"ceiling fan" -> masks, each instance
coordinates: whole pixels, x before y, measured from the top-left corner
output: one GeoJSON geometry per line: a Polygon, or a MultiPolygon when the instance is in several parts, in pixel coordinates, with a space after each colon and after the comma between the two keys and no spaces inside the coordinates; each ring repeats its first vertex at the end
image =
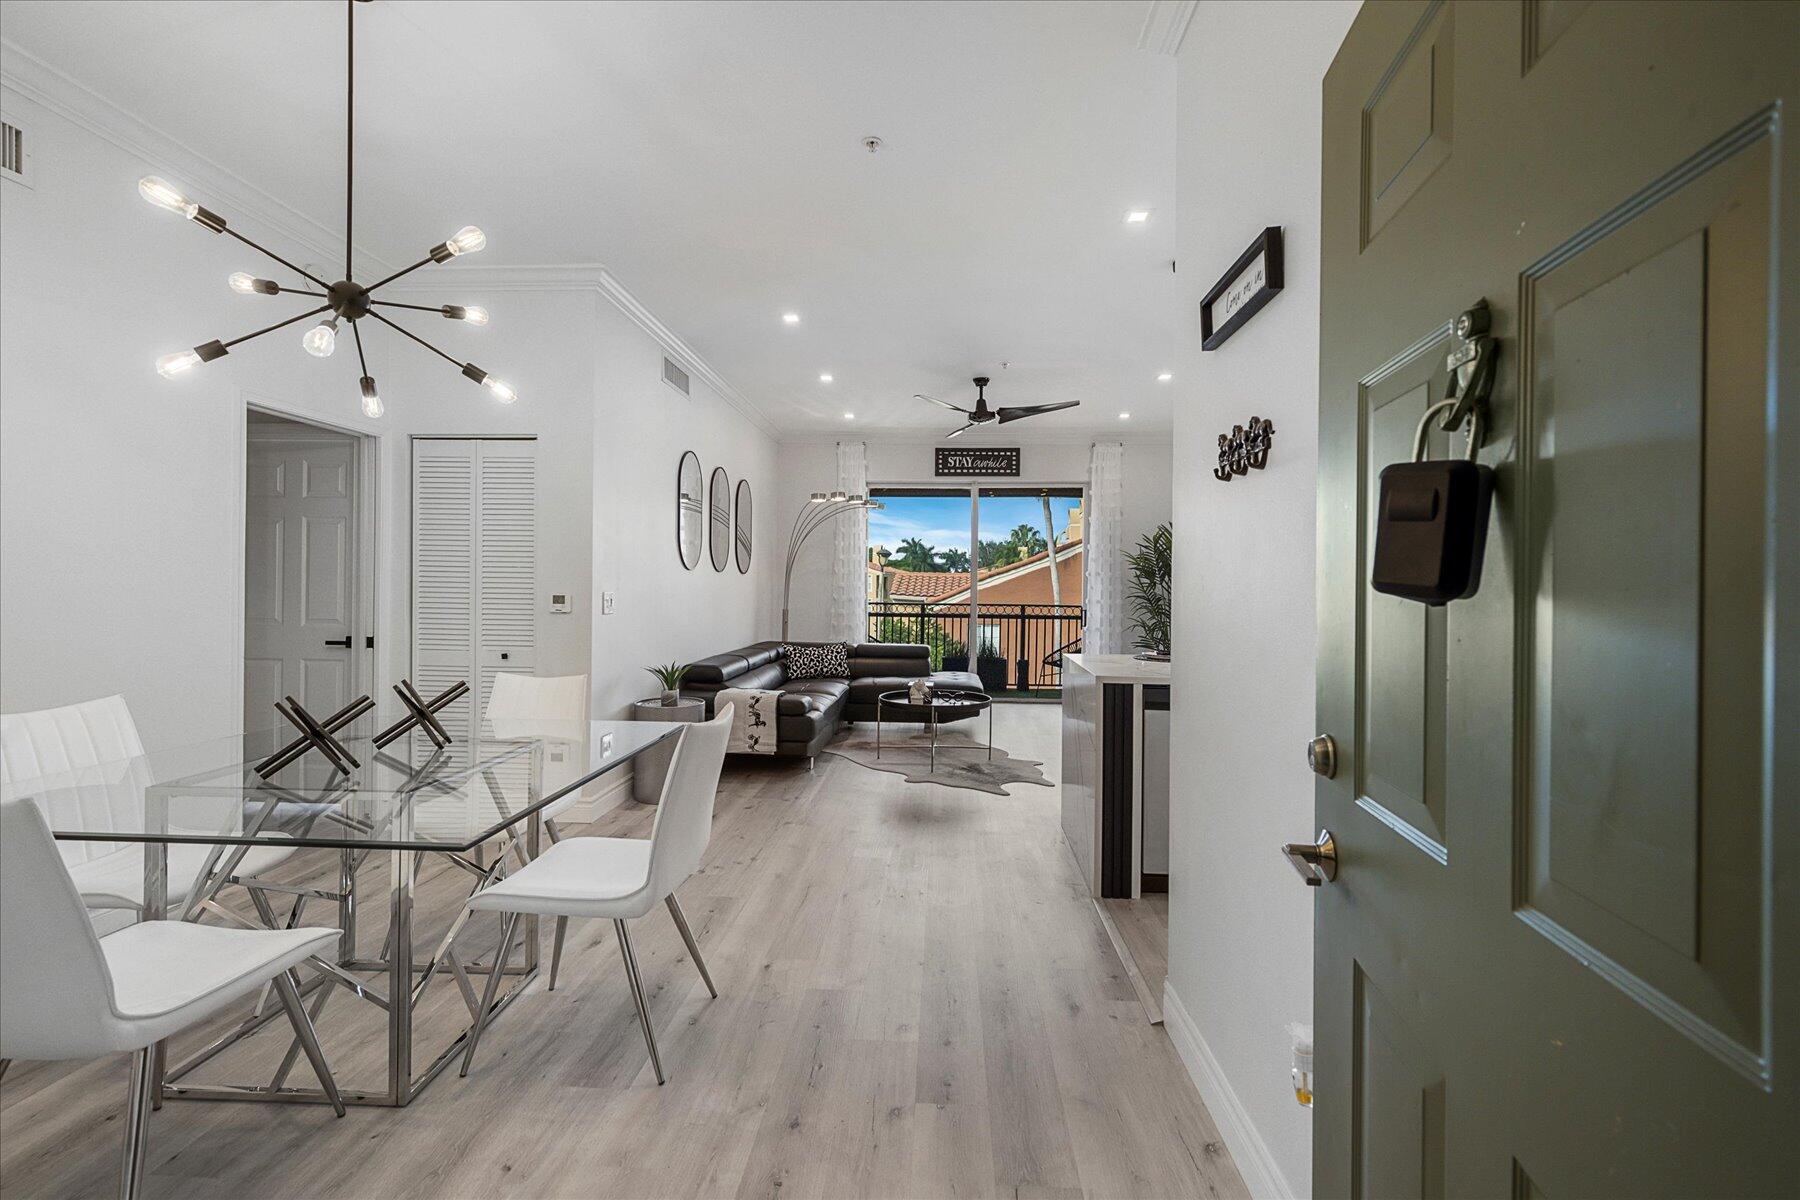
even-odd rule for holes
{"type": "Polygon", "coordinates": [[[982,376],[972,378],[978,390],[977,405],[971,410],[925,394],[915,394],[915,397],[968,416],[968,423],[946,435],[952,438],[978,426],[990,423],[1004,423],[1078,406],[1080,401],[1068,401],[1037,405],[1005,407],[989,410],[984,392],[990,381],[990,377],[982,376]]]}

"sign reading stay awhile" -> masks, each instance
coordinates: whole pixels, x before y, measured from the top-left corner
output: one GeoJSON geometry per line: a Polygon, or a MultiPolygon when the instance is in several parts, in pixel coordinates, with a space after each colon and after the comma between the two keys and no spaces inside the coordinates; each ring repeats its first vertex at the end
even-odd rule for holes
{"type": "Polygon", "coordinates": [[[1020,474],[1020,448],[975,447],[957,448],[938,447],[935,452],[935,473],[937,477],[996,476],[1017,478],[1020,474]]]}

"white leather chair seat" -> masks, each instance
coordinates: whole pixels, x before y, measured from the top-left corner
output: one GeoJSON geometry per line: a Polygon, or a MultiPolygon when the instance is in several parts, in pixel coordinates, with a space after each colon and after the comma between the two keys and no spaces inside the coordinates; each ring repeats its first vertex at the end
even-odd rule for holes
{"type": "Polygon", "coordinates": [[[552,844],[528,865],[473,895],[467,903],[469,909],[570,917],[635,918],[648,912],[662,899],[647,890],[652,844],[650,840],[594,837],[578,837],[552,844]]]}
{"type": "MultiPolygon", "coordinates": [[[[142,908],[145,849],[139,844],[81,862],[68,864],[70,873],[88,908],[142,908]]],[[[186,901],[213,848],[209,845],[176,843],[168,845],[168,902],[172,905],[186,901]]],[[[251,847],[234,872],[240,879],[255,876],[280,864],[295,852],[287,847],[251,847]]],[[[236,851],[227,846],[220,857],[222,862],[236,851]]]]}
{"type": "Polygon", "coordinates": [[[291,968],[312,955],[334,951],[340,931],[315,927],[276,931],[242,929],[169,920],[136,923],[99,941],[113,980],[115,1013],[130,1027],[116,1049],[128,1049],[160,1039],[202,1020],[243,996],[260,988],[273,974],[291,968]]]}

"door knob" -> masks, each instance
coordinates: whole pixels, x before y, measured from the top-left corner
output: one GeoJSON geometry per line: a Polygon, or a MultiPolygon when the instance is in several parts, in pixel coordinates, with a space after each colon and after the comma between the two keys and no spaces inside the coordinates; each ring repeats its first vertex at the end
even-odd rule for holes
{"type": "Polygon", "coordinates": [[[352,643],[352,638],[346,635],[343,639],[325,639],[325,645],[349,648],[352,643]]]}
{"type": "Polygon", "coordinates": [[[1335,776],[1337,765],[1337,756],[1335,740],[1328,734],[1320,734],[1309,742],[1307,748],[1307,758],[1309,766],[1313,772],[1328,779],[1335,776]]]}
{"type": "Polygon", "coordinates": [[[1335,881],[1337,874],[1337,856],[1334,838],[1327,828],[1320,831],[1316,843],[1290,843],[1283,845],[1282,852],[1310,888],[1328,882],[1335,881]]]}

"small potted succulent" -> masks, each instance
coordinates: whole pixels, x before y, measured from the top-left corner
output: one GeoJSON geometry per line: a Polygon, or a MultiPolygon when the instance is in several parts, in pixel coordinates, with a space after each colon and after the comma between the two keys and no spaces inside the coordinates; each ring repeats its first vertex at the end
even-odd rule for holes
{"type": "Polygon", "coordinates": [[[661,704],[666,707],[676,706],[680,698],[679,690],[681,682],[688,670],[687,664],[671,663],[665,665],[646,667],[645,670],[656,678],[661,685],[661,704]]]}

